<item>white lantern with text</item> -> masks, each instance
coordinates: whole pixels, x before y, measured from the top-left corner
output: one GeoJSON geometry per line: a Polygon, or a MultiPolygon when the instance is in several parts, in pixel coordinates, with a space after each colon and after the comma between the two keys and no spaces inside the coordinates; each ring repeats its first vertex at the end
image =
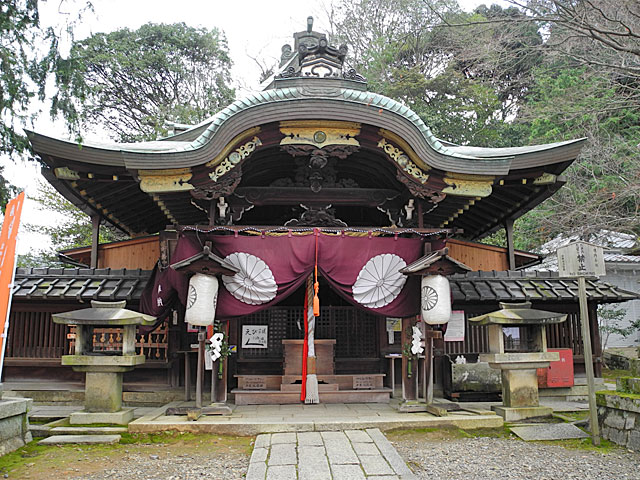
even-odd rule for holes
{"type": "Polygon", "coordinates": [[[450,287],[448,279],[440,275],[423,276],[421,283],[421,308],[422,318],[424,322],[430,325],[435,325],[444,324],[448,322],[451,316],[451,298],[450,287]]]}
{"type": "Polygon", "coordinates": [[[219,281],[216,277],[202,274],[195,274],[190,278],[185,315],[185,321],[190,324],[196,326],[208,326],[213,325],[215,317],[219,285],[219,281]]]}

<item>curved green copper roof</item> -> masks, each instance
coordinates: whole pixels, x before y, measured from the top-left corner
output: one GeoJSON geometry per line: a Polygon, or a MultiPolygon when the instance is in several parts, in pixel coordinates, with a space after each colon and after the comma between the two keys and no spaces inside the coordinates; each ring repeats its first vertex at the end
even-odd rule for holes
{"type": "Polygon", "coordinates": [[[120,166],[130,169],[161,169],[191,167],[204,164],[214,158],[239,134],[253,127],[285,120],[340,120],[372,125],[392,132],[402,138],[414,151],[425,166],[457,173],[484,175],[503,175],[512,170],[571,161],[578,155],[583,140],[508,149],[489,149],[443,145],[418,115],[406,106],[386,96],[349,87],[348,82],[314,78],[304,78],[287,85],[262,91],[237,100],[205,122],[175,136],[158,141],[129,144],[84,144],[80,150],[75,142],[55,139],[27,132],[36,152],[93,164],[120,166]]]}

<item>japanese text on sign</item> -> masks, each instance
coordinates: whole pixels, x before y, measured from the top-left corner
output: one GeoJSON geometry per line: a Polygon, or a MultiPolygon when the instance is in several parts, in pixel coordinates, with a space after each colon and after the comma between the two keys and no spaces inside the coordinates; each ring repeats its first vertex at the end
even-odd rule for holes
{"type": "Polygon", "coordinates": [[[268,325],[243,325],[242,330],[242,348],[267,348],[268,338],[268,325]]]}

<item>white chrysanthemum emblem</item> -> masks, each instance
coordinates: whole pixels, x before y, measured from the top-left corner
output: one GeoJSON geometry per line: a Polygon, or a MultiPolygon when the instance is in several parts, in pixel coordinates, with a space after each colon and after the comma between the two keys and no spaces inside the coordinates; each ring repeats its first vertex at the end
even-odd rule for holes
{"type": "Polygon", "coordinates": [[[266,263],[258,257],[244,252],[236,252],[227,256],[225,260],[234,266],[240,271],[232,276],[222,276],[225,287],[235,298],[249,305],[259,305],[270,301],[275,298],[277,290],[277,285],[272,272],[266,263]]]}
{"type": "Polygon", "coordinates": [[[389,304],[399,295],[406,281],[406,276],[398,271],[406,266],[406,262],[400,257],[394,254],[380,254],[370,259],[361,270],[352,288],[353,297],[359,303],[368,308],[379,308],[389,304]]]}

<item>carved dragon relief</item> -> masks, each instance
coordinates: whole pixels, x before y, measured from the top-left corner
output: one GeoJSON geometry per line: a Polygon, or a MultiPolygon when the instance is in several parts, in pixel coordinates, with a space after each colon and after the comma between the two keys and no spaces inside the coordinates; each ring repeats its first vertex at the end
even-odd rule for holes
{"type": "Polygon", "coordinates": [[[294,218],[288,221],[284,225],[287,227],[317,226],[348,227],[347,223],[335,217],[335,209],[333,209],[331,204],[319,206],[299,204],[304,210],[298,218],[294,218]]]}
{"type": "Polygon", "coordinates": [[[216,182],[212,184],[196,187],[190,192],[193,197],[199,200],[212,200],[217,199],[220,197],[227,196],[234,192],[234,191],[240,182],[242,177],[242,169],[240,165],[223,176],[216,182]]]}
{"type": "Polygon", "coordinates": [[[312,145],[304,144],[302,145],[281,145],[282,150],[294,157],[309,157],[308,162],[302,162],[296,161],[297,165],[295,183],[309,186],[314,193],[319,193],[324,186],[336,186],[336,181],[335,158],[344,159],[359,149],[359,145],[328,145],[322,148],[312,145]]]}

